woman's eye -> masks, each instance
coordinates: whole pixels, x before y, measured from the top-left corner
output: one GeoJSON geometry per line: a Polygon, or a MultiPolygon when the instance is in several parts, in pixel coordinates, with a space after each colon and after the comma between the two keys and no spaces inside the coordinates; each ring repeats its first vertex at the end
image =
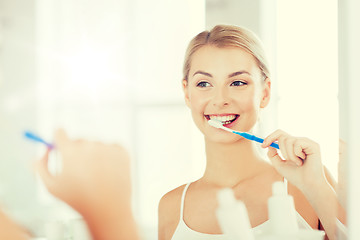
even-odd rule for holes
{"type": "Polygon", "coordinates": [[[231,83],[231,86],[242,86],[248,84],[246,82],[240,81],[235,81],[231,83]]]}
{"type": "Polygon", "coordinates": [[[197,87],[199,87],[203,88],[211,86],[209,82],[201,81],[203,82],[199,82],[197,85],[197,87]]]}

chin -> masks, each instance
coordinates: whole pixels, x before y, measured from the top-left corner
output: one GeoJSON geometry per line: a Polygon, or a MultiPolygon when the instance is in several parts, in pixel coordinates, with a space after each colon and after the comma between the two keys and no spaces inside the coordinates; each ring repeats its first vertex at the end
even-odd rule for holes
{"type": "Polygon", "coordinates": [[[205,136],[205,140],[216,143],[225,144],[231,144],[236,143],[242,140],[243,138],[240,136],[230,133],[228,134],[221,134],[222,136],[216,134],[209,136],[205,136]]]}

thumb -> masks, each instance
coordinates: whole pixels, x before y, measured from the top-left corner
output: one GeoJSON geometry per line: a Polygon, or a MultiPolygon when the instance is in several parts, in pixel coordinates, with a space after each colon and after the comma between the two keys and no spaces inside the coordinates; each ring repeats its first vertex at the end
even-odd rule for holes
{"type": "Polygon", "coordinates": [[[283,164],[285,163],[283,159],[278,155],[278,151],[274,148],[269,147],[268,150],[268,154],[267,152],[268,157],[270,160],[272,164],[275,168],[275,169],[280,170],[278,169],[282,168],[283,164]]]}
{"type": "Polygon", "coordinates": [[[48,162],[49,154],[51,150],[49,149],[48,148],[45,154],[41,159],[37,161],[35,167],[36,171],[39,175],[41,179],[49,191],[51,191],[50,190],[54,184],[54,176],[49,172],[48,167],[48,162]]]}
{"type": "Polygon", "coordinates": [[[69,140],[68,136],[64,129],[60,128],[58,129],[57,129],[55,133],[55,137],[56,147],[61,151],[65,145],[66,145],[69,140]]]}

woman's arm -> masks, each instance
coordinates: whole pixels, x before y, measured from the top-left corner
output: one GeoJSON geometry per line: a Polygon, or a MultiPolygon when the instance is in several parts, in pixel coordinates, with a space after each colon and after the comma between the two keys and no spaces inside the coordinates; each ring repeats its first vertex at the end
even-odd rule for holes
{"type": "Polygon", "coordinates": [[[25,229],[21,228],[21,226],[12,221],[9,217],[0,210],[0,239],[22,240],[29,240],[30,238],[30,234],[25,229]]]}

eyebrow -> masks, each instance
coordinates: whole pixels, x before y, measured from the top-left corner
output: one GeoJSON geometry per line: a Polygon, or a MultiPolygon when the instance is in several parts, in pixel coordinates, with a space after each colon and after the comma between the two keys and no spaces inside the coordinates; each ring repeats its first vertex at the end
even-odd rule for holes
{"type": "Polygon", "coordinates": [[[251,75],[248,71],[242,70],[244,71],[239,71],[232,73],[228,75],[229,78],[240,75],[245,74],[252,76],[251,75]]]}
{"type": "Polygon", "coordinates": [[[201,71],[197,71],[192,75],[195,76],[196,74],[200,74],[210,77],[214,77],[209,73],[201,71]]]}
{"type": "MultiPolygon", "coordinates": [[[[243,71],[239,71],[229,74],[228,77],[231,78],[235,76],[242,75],[242,74],[246,74],[251,76],[251,75],[248,71],[242,70],[243,71]]],[[[197,71],[192,75],[195,76],[196,74],[200,74],[210,77],[214,77],[211,74],[203,71],[197,71]]]]}

